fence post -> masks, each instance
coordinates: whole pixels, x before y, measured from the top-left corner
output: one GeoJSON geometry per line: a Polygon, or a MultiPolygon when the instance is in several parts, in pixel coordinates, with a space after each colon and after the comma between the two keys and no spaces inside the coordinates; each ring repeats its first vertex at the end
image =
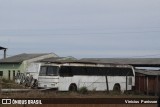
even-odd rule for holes
{"type": "Polygon", "coordinates": [[[0,93],[1,95],[2,83],[2,76],[0,76],[0,93]]]}
{"type": "Polygon", "coordinates": [[[148,94],[148,75],[147,77],[147,96],[148,94]]]}
{"type": "Polygon", "coordinates": [[[138,76],[138,82],[139,82],[138,86],[139,90],[138,88],[140,94],[141,91],[140,89],[141,89],[140,85],[141,87],[140,82],[140,76],[138,76]]]}
{"type": "Polygon", "coordinates": [[[127,91],[127,86],[128,82],[127,84],[127,78],[128,76],[126,74],[126,93],[127,91]]]}
{"type": "Polygon", "coordinates": [[[108,79],[107,75],[106,74],[105,79],[106,77],[106,82],[107,94],[109,91],[108,79]]]}
{"type": "Polygon", "coordinates": [[[127,85],[128,87],[128,76],[129,72],[127,72],[126,77],[126,93],[128,89],[127,85]]]}
{"type": "Polygon", "coordinates": [[[159,91],[159,76],[158,74],[156,80],[157,80],[156,84],[157,82],[156,87],[156,94],[158,97],[159,91]]]}

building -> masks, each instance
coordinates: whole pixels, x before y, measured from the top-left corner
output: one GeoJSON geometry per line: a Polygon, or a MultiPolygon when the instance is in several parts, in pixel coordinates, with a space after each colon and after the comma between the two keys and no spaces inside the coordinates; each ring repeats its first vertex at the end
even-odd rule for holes
{"type": "Polygon", "coordinates": [[[59,57],[56,54],[52,53],[47,53],[29,54],[24,53],[22,54],[21,54],[10,57],[3,59],[0,60],[0,74],[2,77],[3,78],[11,80],[13,80],[17,73],[25,73],[27,66],[28,66],[32,63],[46,58],[59,57]]]}
{"type": "Polygon", "coordinates": [[[143,93],[149,95],[149,94],[154,95],[160,95],[160,71],[156,70],[144,70],[136,69],[135,72],[136,77],[135,80],[135,90],[141,93],[143,93]]]}

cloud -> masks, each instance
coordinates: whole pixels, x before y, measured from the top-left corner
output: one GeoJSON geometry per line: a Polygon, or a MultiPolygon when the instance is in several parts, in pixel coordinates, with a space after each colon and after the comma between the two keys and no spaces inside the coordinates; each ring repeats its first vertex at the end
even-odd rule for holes
{"type": "Polygon", "coordinates": [[[40,51],[48,52],[52,51],[60,54],[64,56],[69,54],[74,55],[78,57],[87,57],[91,56],[95,57],[120,56],[126,56],[151,54],[157,54],[159,49],[160,20],[159,21],[160,16],[159,9],[160,11],[159,0],[152,1],[148,0],[86,0],[44,0],[13,0],[15,1],[2,0],[0,3],[0,45],[5,46],[9,48],[9,54],[14,54],[26,52],[42,52],[40,51]]]}
{"type": "Polygon", "coordinates": [[[129,27],[137,27],[141,26],[142,27],[159,26],[160,23],[159,20],[160,15],[158,10],[160,9],[159,5],[160,1],[156,0],[155,1],[145,0],[129,0],[131,1],[125,0],[90,0],[85,1],[83,0],[44,0],[23,0],[23,2],[20,0],[16,0],[8,2],[3,0],[0,4],[1,9],[0,10],[1,17],[0,18],[0,29],[37,29],[60,28],[87,28],[85,29],[92,28],[108,28],[113,27],[111,28],[117,27],[119,28],[124,27],[128,28],[129,27]]]}

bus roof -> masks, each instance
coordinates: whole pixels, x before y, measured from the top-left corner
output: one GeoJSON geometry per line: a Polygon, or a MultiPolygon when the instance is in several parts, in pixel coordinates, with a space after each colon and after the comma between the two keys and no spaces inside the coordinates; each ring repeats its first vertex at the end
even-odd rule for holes
{"type": "Polygon", "coordinates": [[[75,60],[77,61],[58,61],[47,63],[49,64],[53,65],[51,64],[56,65],[69,66],[93,66],[98,67],[96,66],[109,67],[133,67],[129,65],[120,64],[110,63],[103,63],[91,62],[81,61],[75,60]]]}

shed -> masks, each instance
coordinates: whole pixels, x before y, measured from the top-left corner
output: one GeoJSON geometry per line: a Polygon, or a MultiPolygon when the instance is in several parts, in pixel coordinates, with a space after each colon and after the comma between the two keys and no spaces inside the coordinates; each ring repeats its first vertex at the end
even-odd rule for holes
{"type": "Polygon", "coordinates": [[[136,74],[135,81],[135,90],[140,91],[138,92],[144,93],[148,95],[148,94],[155,95],[160,95],[160,71],[158,70],[149,70],[139,69],[135,69],[135,76],[136,74]]]}

